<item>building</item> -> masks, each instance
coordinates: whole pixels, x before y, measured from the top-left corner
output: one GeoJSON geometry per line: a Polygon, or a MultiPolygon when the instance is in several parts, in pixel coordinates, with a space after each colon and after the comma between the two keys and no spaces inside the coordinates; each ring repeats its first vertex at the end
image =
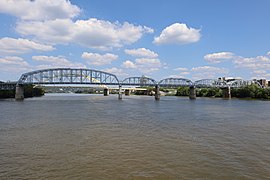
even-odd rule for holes
{"type": "Polygon", "coordinates": [[[258,84],[259,82],[261,86],[264,87],[268,87],[268,81],[265,79],[264,79],[257,80],[258,84]]]}

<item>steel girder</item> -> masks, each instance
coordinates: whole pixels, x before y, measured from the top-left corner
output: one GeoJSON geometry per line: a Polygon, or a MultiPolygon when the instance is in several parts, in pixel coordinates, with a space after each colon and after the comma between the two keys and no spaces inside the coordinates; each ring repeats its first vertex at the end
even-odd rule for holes
{"type": "Polygon", "coordinates": [[[0,83],[0,90],[14,90],[16,87],[16,83],[0,83]]]}

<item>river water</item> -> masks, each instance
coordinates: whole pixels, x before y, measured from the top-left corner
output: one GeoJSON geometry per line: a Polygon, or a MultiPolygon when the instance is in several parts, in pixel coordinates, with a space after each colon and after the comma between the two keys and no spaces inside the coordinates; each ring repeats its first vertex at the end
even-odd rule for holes
{"type": "Polygon", "coordinates": [[[87,95],[51,94],[43,97],[26,99],[22,102],[17,102],[12,99],[0,100],[0,179],[149,179],[270,179],[270,101],[231,100],[200,98],[192,101],[185,97],[161,97],[161,101],[155,101],[154,97],[144,96],[123,96],[123,100],[118,100],[117,96],[87,95]]]}

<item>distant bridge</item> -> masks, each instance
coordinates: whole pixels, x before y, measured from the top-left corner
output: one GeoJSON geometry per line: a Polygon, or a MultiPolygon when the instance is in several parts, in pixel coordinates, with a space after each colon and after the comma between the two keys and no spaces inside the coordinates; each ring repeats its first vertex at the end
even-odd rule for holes
{"type": "Polygon", "coordinates": [[[155,86],[155,98],[158,99],[160,98],[159,87],[169,87],[173,88],[178,87],[190,87],[190,98],[192,99],[196,98],[195,88],[206,88],[215,87],[225,89],[227,89],[228,96],[230,96],[230,88],[235,88],[244,86],[256,83],[261,86],[258,82],[254,81],[235,80],[228,82],[222,80],[212,79],[204,79],[193,82],[191,80],[182,78],[169,78],[163,79],[158,82],[151,78],[143,76],[141,77],[131,77],[127,78],[122,81],[119,81],[116,75],[102,71],[90,69],[63,68],[62,68],[57,68],[53,69],[46,69],[34,71],[22,74],[19,80],[15,83],[0,83],[0,89],[16,89],[16,99],[23,99],[23,85],[30,84],[36,85],[63,84],[89,84],[103,86],[105,90],[109,88],[107,86],[119,86],[119,99],[123,99],[122,98],[121,90],[122,86],[135,86],[140,87],[155,86]]]}

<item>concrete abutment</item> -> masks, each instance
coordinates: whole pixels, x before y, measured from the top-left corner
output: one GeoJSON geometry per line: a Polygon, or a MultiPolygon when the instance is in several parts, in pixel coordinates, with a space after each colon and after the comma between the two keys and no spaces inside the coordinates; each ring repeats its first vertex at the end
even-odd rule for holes
{"type": "Polygon", "coordinates": [[[24,98],[24,89],[23,85],[21,85],[17,84],[16,86],[15,95],[15,99],[18,100],[23,100],[24,98]]]}

